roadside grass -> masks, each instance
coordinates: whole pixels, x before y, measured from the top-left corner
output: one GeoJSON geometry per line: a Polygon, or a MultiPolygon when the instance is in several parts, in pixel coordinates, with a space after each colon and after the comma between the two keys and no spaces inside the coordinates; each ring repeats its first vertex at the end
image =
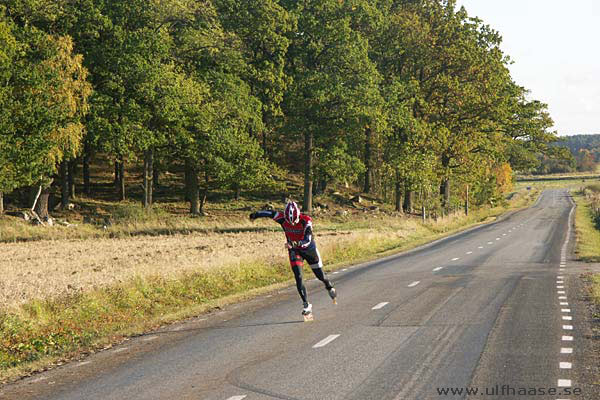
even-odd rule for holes
{"type": "MultiPolygon", "coordinates": [[[[71,359],[120,341],[126,337],[143,333],[170,322],[201,314],[217,306],[290,284],[292,279],[287,262],[270,254],[234,261],[229,254],[235,251],[226,245],[222,253],[211,253],[212,268],[192,268],[181,273],[164,266],[164,272],[137,275],[121,282],[99,283],[86,289],[64,293],[58,292],[45,298],[30,298],[21,303],[0,309],[0,381],[5,382],[47,367],[61,360],[71,359]]],[[[531,203],[537,197],[538,191],[528,191],[514,196],[510,203],[502,207],[475,210],[468,217],[453,215],[423,223],[416,218],[392,218],[386,215],[373,215],[363,220],[341,219],[328,221],[330,232],[318,241],[329,271],[345,265],[361,262],[413,248],[425,243],[493,219],[507,210],[521,208],[531,203]],[[354,227],[355,231],[343,232],[340,227],[354,227]]],[[[52,271],[39,271],[37,284],[51,276],[52,271]]],[[[90,269],[73,275],[94,274],[94,270],[90,269]]],[[[282,246],[271,250],[276,253],[284,253],[282,246]]],[[[282,243],[281,238],[267,244],[282,243]]],[[[240,246],[247,246],[247,242],[241,240],[240,246]]],[[[60,248],[61,241],[52,242],[60,248]]]]}

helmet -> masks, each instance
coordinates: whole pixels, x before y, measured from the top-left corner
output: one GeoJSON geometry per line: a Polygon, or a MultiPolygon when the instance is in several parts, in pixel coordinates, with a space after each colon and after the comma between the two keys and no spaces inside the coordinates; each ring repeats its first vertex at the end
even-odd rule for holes
{"type": "Polygon", "coordinates": [[[291,201],[287,203],[284,213],[284,217],[287,222],[291,224],[297,224],[300,218],[300,210],[298,206],[295,202],[291,201]]]}

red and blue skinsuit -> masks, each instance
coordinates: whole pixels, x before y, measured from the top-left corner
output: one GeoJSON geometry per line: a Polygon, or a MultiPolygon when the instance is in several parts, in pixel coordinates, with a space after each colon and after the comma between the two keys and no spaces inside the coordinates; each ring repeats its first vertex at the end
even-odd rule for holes
{"type": "Polygon", "coordinates": [[[312,230],[312,220],[310,216],[301,213],[297,224],[292,224],[285,220],[283,212],[269,211],[260,211],[255,213],[251,214],[250,219],[263,218],[271,218],[282,226],[286,236],[290,262],[296,281],[297,288],[303,303],[307,303],[306,289],[302,280],[302,269],[303,261],[306,260],[317,278],[324,283],[327,290],[331,289],[333,286],[324,273],[322,260],[316,244],[312,230]]]}

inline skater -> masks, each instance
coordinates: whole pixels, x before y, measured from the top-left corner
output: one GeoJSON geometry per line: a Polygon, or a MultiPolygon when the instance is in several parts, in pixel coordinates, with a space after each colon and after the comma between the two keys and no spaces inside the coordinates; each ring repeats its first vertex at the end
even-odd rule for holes
{"type": "Polygon", "coordinates": [[[288,250],[290,262],[295,279],[298,292],[303,302],[303,309],[302,314],[305,320],[312,320],[312,304],[308,303],[306,289],[303,282],[302,275],[302,269],[303,261],[306,260],[310,266],[316,278],[323,282],[332,300],[336,303],[337,293],[331,282],[327,278],[323,269],[323,263],[315,242],[312,230],[312,220],[310,216],[301,213],[297,203],[289,201],[286,206],[284,212],[263,210],[250,214],[250,219],[254,220],[258,218],[271,218],[282,226],[286,236],[287,241],[286,246],[288,250]]]}

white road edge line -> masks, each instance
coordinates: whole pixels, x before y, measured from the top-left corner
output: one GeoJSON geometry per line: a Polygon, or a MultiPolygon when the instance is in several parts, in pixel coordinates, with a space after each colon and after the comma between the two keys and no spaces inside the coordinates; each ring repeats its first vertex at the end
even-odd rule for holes
{"type": "Polygon", "coordinates": [[[313,346],[313,348],[320,348],[325,346],[330,343],[336,339],[340,336],[340,334],[336,334],[334,335],[330,335],[313,346]]]}
{"type": "Polygon", "coordinates": [[[472,253],[474,252],[470,251],[465,254],[469,255],[474,254],[472,253]]]}
{"type": "Polygon", "coordinates": [[[460,259],[461,258],[456,257],[451,260],[452,261],[456,261],[460,259]]]}
{"type": "Polygon", "coordinates": [[[417,286],[420,282],[421,281],[415,281],[411,283],[407,286],[409,287],[413,287],[417,286]]]}
{"type": "Polygon", "coordinates": [[[372,310],[378,310],[384,307],[390,303],[388,302],[382,302],[378,304],[373,307],[372,306],[372,310]]]}
{"type": "Polygon", "coordinates": [[[248,396],[246,395],[240,395],[236,396],[233,396],[228,398],[227,400],[242,400],[246,398],[248,396]]]}
{"type": "Polygon", "coordinates": [[[433,272],[436,272],[441,270],[445,267],[437,267],[433,269],[433,272]]]}

